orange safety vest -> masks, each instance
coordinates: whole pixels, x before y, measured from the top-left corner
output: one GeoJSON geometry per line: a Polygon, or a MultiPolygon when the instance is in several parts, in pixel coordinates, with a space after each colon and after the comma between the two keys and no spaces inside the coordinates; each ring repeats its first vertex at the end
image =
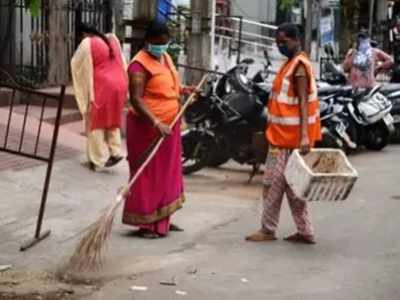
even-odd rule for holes
{"type": "MultiPolygon", "coordinates": [[[[138,62],[149,72],[151,76],[146,84],[143,99],[145,105],[161,122],[168,124],[172,123],[172,122],[178,113],[179,109],[180,85],[180,80],[177,71],[171,58],[168,54],[164,54],[163,57],[166,64],[162,64],[148,53],[144,50],[140,50],[132,60],[132,62],[138,62]]],[[[135,113],[133,109],[131,110],[135,113]]]]}
{"type": "Polygon", "coordinates": [[[300,101],[295,92],[294,85],[294,75],[300,63],[304,64],[308,78],[309,83],[308,92],[308,134],[311,145],[314,146],[315,142],[321,139],[321,131],[319,109],[319,102],[317,92],[316,82],[311,63],[309,59],[305,53],[301,53],[283,65],[277,75],[274,81],[271,95],[268,104],[268,126],[266,132],[266,136],[269,143],[275,146],[290,149],[295,149],[300,147],[301,133],[300,118],[301,116],[300,101]]]}

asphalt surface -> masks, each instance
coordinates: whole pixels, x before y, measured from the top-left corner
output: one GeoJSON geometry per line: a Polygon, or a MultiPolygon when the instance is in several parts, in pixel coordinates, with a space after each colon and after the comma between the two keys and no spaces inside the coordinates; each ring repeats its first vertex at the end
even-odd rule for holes
{"type": "MultiPolygon", "coordinates": [[[[281,240],[269,243],[250,243],[243,240],[244,236],[258,228],[261,207],[259,201],[249,201],[253,204],[241,208],[240,213],[223,223],[208,230],[183,247],[160,257],[155,257],[151,264],[160,266],[147,271],[143,269],[135,271],[135,265],[131,267],[132,274],[112,281],[87,299],[193,299],[260,299],[299,300],[327,299],[337,300],[358,299],[367,300],[386,299],[395,300],[400,299],[400,243],[399,234],[400,182],[399,165],[400,147],[392,146],[379,153],[361,153],[352,157],[351,161],[360,173],[360,177],[350,198],[344,203],[313,203],[311,207],[318,243],[312,246],[304,245],[294,245],[281,240]]],[[[291,233],[294,229],[286,204],[283,209],[279,238],[291,233]]],[[[217,204],[209,207],[210,211],[224,209],[217,204]]],[[[242,202],[250,203],[242,198],[242,202]]],[[[208,184],[213,184],[212,178],[208,184]]]]}
{"type": "MultiPolygon", "coordinates": [[[[132,236],[132,229],[120,224],[120,214],[116,219],[106,258],[106,264],[101,271],[76,276],[89,279],[87,286],[77,288],[74,284],[60,287],[45,275],[36,276],[42,272],[56,273],[64,266],[85,228],[98,218],[101,211],[112,202],[119,187],[126,182],[128,174],[126,163],[122,163],[116,168],[95,174],[81,166],[85,156],[56,161],[43,228],[52,230],[51,236],[27,252],[19,252],[19,245],[33,235],[45,169],[44,165],[18,171],[0,171],[0,188],[2,195],[0,205],[0,265],[12,265],[11,269],[0,274],[0,299],[4,289],[17,293],[15,299],[31,299],[25,295],[44,295],[44,291],[53,293],[68,289],[67,299],[178,299],[182,297],[189,299],[241,299],[248,297],[255,299],[327,299],[400,300],[400,241],[399,236],[400,180],[399,167],[400,147],[393,145],[378,153],[364,152],[351,157],[352,162],[359,172],[360,177],[350,198],[342,203],[312,203],[311,208],[318,244],[313,246],[292,245],[281,240],[271,243],[254,244],[243,241],[246,235],[259,228],[261,209],[261,175],[257,176],[251,184],[247,183],[249,170],[231,163],[218,170],[205,170],[186,178],[187,203],[183,209],[174,216],[174,222],[185,228],[185,232],[172,234],[167,238],[159,240],[143,240],[132,236]]],[[[294,227],[286,205],[283,206],[279,238],[293,233],[294,227]]]]}

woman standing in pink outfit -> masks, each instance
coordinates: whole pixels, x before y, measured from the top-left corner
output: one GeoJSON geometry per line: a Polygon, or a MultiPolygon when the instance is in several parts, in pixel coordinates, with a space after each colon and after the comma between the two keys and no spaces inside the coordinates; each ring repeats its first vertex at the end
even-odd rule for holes
{"type": "Polygon", "coordinates": [[[344,71],[349,73],[349,83],[355,88],[373,88],[376,84],[376,75],[383,71],[388,70],[392,67],[394,62],[391,56],[379,49],[372,47],[370,39],[366,32],[360,32],[357,36],[357,44],[356,48],[349,51],[345,59],[343,66],[344,71]]]}
{"type": "Polygon", "coordinates": [[[79,24],[77,28],[83,39],[72,59],[71,66],[76,99],[86,125],[88,165],[90,169],[95,170],[100,167],[110,167],[116,164],[122,160],[121,149],[121,137],[120,132],[123,110],[127,96],[128,86],[128,80],[126,72],[125,63],[119,42],[115,35],[111,34],[105,35],[99,32],[93,27],[83,24],[79,24]]]}

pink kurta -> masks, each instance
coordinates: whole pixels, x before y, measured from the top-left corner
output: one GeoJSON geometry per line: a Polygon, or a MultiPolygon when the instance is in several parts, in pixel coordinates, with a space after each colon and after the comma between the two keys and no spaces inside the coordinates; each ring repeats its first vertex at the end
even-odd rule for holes
{"type": "Polygon", "coordinates": [[[114,56],[110,58],[110,53],[109,48],[103,40],[97,37],[90,38],[91,44],[91,53],[93,62],[94,76],[94,102],[92,102],[90,115],[91,121],[91,130],[100,129],[112,129],[121,127],[122,114],[127,94],[128,86],[128,82],[127,75],[125,71],[120,53],[118,42],[115,38],[109,38],[111,46],[113,50],[114,56]]]}

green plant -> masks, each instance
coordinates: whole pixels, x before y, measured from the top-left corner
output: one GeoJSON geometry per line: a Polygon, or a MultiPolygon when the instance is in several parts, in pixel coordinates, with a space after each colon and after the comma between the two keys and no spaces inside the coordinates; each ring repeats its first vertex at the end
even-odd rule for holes
{"type": "Polygon", "coordinates": [[[41,4],[41,0],[25,0],[25,7],[29,10],[30,14],[34,17],[38,17],[40,13],[41,4]]]}
{"type": "Polygon", "coordinates": [[[279,0],[279,9],[286,12],[287,11],[294,6],[299,4],[299,0],[279,0]]]}

